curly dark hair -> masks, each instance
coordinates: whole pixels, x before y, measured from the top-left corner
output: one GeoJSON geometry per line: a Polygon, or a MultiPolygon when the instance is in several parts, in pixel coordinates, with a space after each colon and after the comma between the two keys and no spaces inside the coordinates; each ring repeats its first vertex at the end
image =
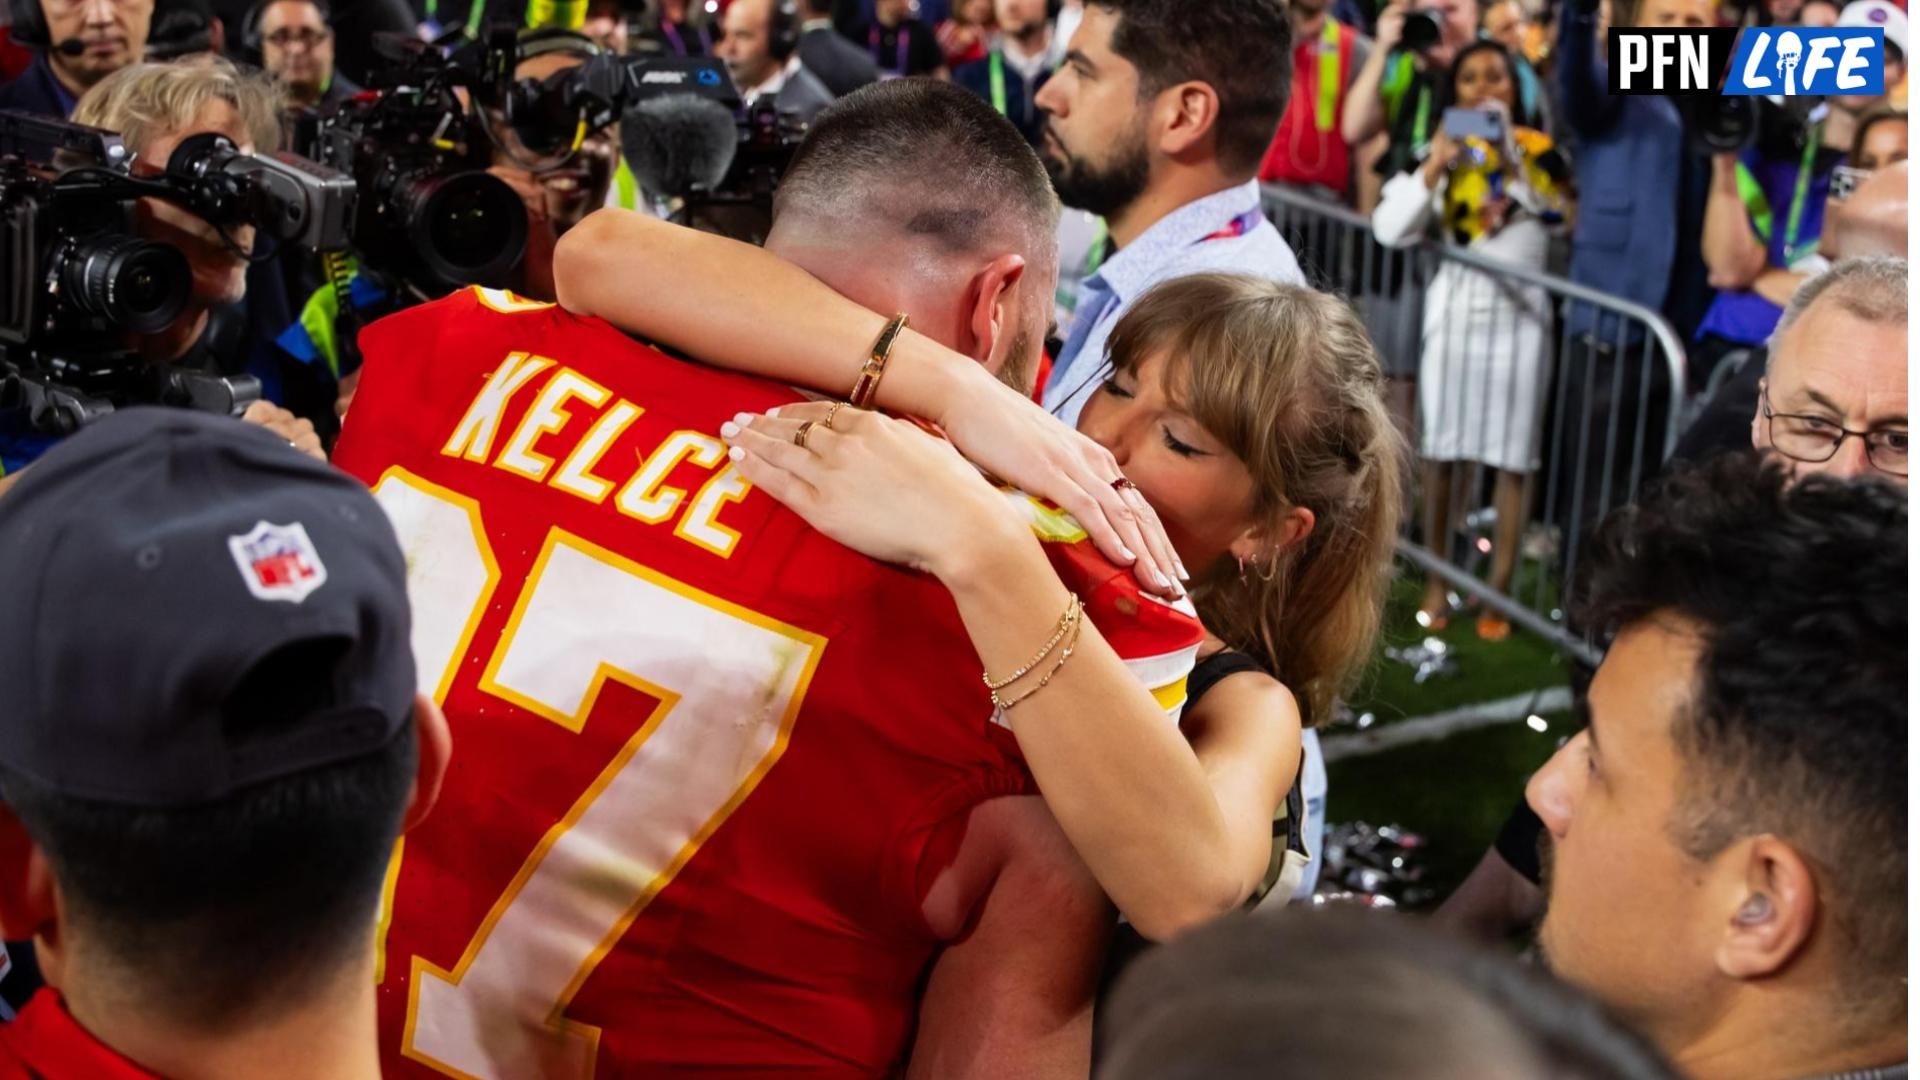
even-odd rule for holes
{"type": "Polygon", "coordinates": [[[1795,846],[1821,869],[1822,897],[1843,945],[1840,983],[1853,1001],[1905,1006],[1907,846],[1907,497],[1904,489],[1874,477],[1845,481],[1817,475],[1792,484],[1780,466],[1741,451],[1669,474],[1640,502],[1611,513],[1588,540],[1585,580],[1574,602],[1586,625],[1606,636],[1656,615],[1678,617],[1698,633],[1702,647],[1691,705],[1673,719],[1683,778],[1671,827],[1679,845],[1695,858],[1706,859],[1740,837],[1772,832],[1795,846]]]}
{"type": "Polygon", "coordinates": [[[1216,154],[1224,170],[1251,174],[1257,169],[1286,110],[1292,82],[1292,24],[1283,0],[1089,0],[1093,5],[1117,14],[1112,50],[1137,69],[1141,95],[1150,96],[1186,81],[1206,82],[1217,94],[1216,154]]]}

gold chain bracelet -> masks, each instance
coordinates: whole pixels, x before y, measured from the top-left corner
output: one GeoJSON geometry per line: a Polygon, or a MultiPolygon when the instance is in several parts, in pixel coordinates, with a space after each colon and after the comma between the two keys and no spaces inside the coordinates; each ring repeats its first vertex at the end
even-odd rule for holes
{"type": "Polygon", "coordinates": [[[1044,689],[1072,656],[1077,645],[1081,623],[1076,617],[1065,647],[1053,667],[1042,676],[1037,683],[1021,694],[1011,699],[1002,699],[997,691],[990,692],[991,701],[1001,712],[1009,712],[1016,706],[1044,689]]]}
{"type": "Polygon", "coordinates": [[[982,680],[991,692],[1006,688],[1030,672],[1053,651],[1079,617],[1082,606],[1078,596],[1072,596],[1068,606],[1058,620],[1053,634],[1036,654],[1024,665],[1002,680],[994,681],[988,672],[982,671],[982,680]]]}

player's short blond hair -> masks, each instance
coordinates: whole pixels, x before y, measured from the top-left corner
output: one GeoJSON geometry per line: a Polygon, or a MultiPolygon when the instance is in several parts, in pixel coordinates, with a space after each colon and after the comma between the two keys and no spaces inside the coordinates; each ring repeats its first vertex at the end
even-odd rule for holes
{"type": "Polygon", "coordinates": [[[256,150],[263,152],[278,148],[280,92],[266,77],[244,72],[225,60],[212,59],[194,63],[137,63],[110,74],[82,95],[73,114],[74,122],[119,133],[129,150],[139,155],[161,134],[189,128],[209,103],[222,100],[235,109],[256,150]]]}

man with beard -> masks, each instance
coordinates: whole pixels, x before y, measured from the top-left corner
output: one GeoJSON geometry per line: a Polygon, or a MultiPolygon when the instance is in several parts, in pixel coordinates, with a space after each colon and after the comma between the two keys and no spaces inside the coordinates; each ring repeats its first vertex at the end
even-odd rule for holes
{"type": "Polygon", "coordinates": [[[1739,453],[1665,478],[1650,497],[1607,518],[1592,542],[1585,622],[1614,639],[1590,692],[1590,727],[1568,742],[1529,784],[1528,798],[1552,837],[1549,901],[1539,940],[1556,973],[1598,995],[1697,1080],[1905,1077],[1907,1010],[1907,509],[1904,489],[1878,479],[1809,478],[1790,487],[1780,465],[1739,453]]]}
{"type": "Polygon", "coordinates": [[[1112,253],[1081,283],[1064,343],[1044,391],[1045,406],[1071,426],[1105,376],[1107,337],[1134,300],[1156,283],[1194,273],[1212,271],[1255,273],[1287,284],[1304,282],[1294,255],[1263,213],[1256,173],[1285,109],[1290,80],[1292,32],[1282,0],[1090,0],[1061,65],[1035,99],[1047,117],[1040,152],[1063,203],[1105,218],[1106,235],[1099,245],[1112,253]]]}

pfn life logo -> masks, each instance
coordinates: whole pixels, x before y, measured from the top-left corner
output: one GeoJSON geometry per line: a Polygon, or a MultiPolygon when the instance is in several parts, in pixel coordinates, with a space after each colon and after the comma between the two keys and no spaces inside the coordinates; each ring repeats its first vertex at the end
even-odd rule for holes
{"type": "Polygon", "coordinates": [[[1876,95],[1884,94],[1884,31],[1879,27],[1776,28],[1610,29],[1608,38],[1609,92],[1617,94],[1711,94],[1783,96],[1876,95]]]}

